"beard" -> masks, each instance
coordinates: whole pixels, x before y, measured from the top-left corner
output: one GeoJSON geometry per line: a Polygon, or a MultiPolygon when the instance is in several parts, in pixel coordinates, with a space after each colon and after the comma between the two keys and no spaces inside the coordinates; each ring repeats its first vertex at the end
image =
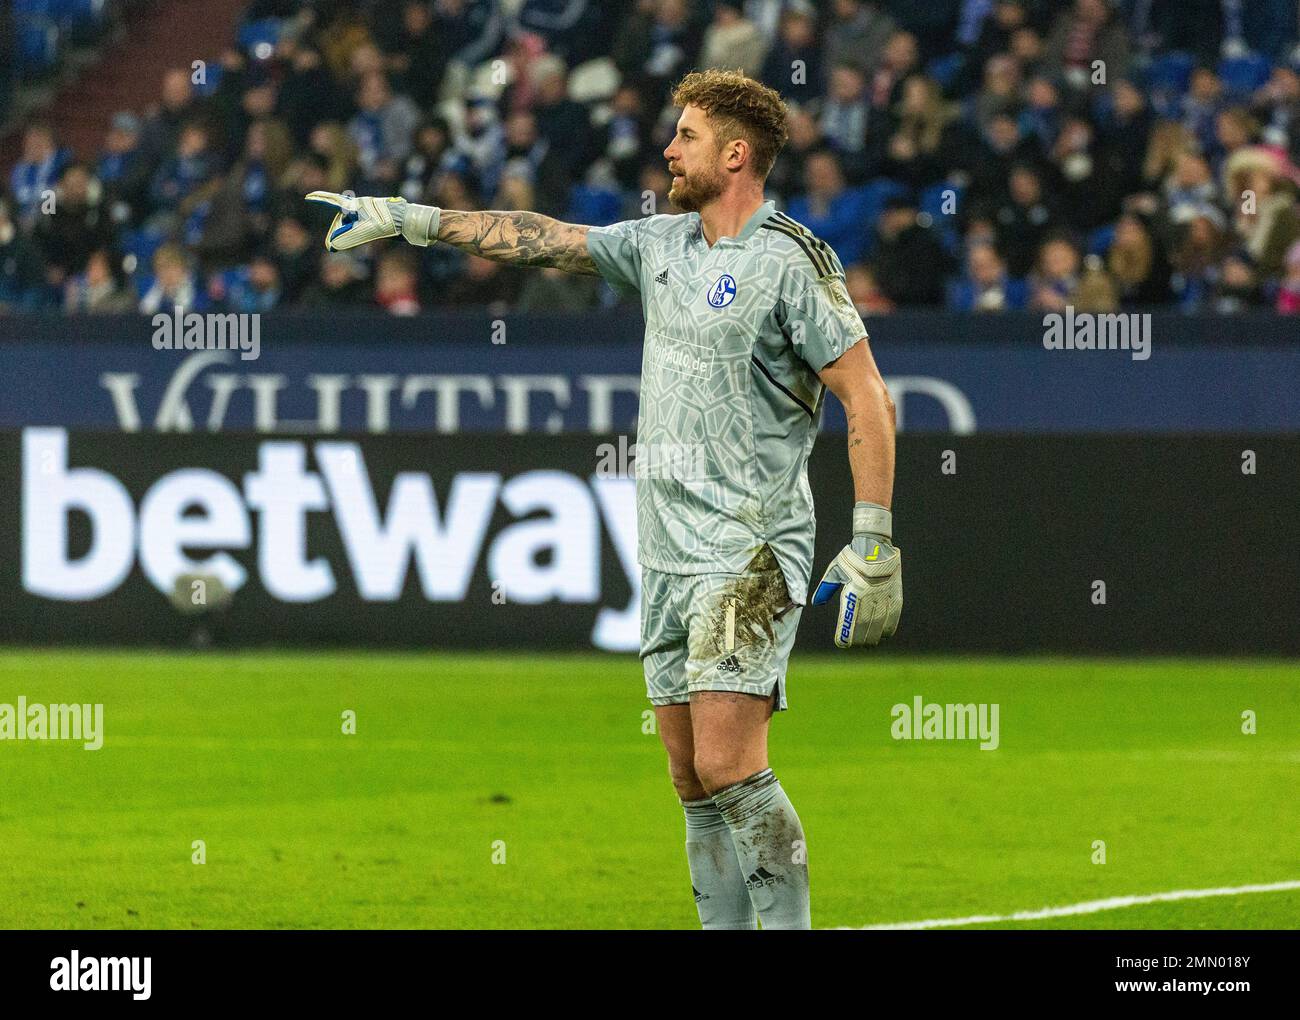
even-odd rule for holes
{"type": "Polygon", "coordinates": [[[683,176],[680,182],[674,182],[669,191],[668,198],[675,206],[685,212],[698,212],[705,205],[722,194],[724,182],[720,172],[715,171],[711,173],[698,172],[683,176]]]}

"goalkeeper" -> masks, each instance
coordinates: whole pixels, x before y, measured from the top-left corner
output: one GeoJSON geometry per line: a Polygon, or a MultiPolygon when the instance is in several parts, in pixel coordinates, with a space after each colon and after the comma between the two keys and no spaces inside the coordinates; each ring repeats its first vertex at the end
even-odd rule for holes
{"type": "Polygon", "coordinates": [[[786,709],[786,667],[810,583],[815,521],[806,470],[828,388],[842,402],[848,421],[848,454],[855,495],[849,541],[825,570],[812,601],[837,607],[832,637],[838,647],[872,645],[895,633],[902,607],[900,551],[893,544],[894,407],[869,350],[865,328],[846,292],[843,268],[831,247],[763,199],[764,182],[786,138],[786,108],[778,93],[738,73],[711,70],[689,74],[675,89],[672,102],[683,109],[672,141],[663,153],[674,180],[668,197],[686,215],[656,215],[599,228],[568,224],[528,211],[454,211],[393,200],[317,192],[307,197],[338,209],[325,245],[335,251],[399,234],[416,246],[442,242],[490,260],[602,276],[618,290],[640,298],[646,321],[637,444],[638,559],[641,565],[641,653],[647,689],[685,816],[687,857],[698,916],[705,929],[810,927],[808,849],[799,816],[768,764],[767,737],[772,711],[786,709]]]}

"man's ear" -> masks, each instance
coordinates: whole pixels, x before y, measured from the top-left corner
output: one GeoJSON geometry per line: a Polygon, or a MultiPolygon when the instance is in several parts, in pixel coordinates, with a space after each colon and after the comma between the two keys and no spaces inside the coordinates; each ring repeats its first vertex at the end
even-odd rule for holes
{"type": "Polygon", "coordinates": [[[751,154],[749,143],[742,138],[737,138],[728,144],[728,152],[726,164],[727,169],[734,172],[742,170],[751,154]]]}

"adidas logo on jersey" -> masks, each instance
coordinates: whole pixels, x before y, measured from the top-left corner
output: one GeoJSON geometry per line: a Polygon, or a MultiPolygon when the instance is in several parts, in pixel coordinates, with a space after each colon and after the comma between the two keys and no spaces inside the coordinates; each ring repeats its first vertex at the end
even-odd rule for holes
{"type": "Polygon", "coordinates": [[[735,673],[743,672],[743,669],[735,655],[731,655],[717,664],[717,670],[735,673]]]}
{"type": "Polygon", "coordinates": [[[746,889],[752,889],[781,884],[785,882],[784,876],[777,876],[767,872],[765,868],[759,867],[756,871],[752,873],[746,881],[746,889]]]}
{"type": "Polygon", "coordinates": [[[667,284],[668,280],[668,271],[666,268],[655,276],[655,282],[661,284],[667,284]]]}
{"type": "Polygon", "coordinates": [[[692,890],[695,901],[698,905],[702,900],[710,898],[707,894],[703,894],[692,886],[692,890]]]}

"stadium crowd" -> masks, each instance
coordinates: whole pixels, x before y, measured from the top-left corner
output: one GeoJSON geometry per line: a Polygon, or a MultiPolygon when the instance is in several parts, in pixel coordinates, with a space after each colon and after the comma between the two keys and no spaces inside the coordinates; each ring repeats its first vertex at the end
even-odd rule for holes
{"type": "Polygon", "coordinates": [[[184,308],[253,312],[289,307],[380,306],[397,315],[432,307],[485,305],[497,310],[584,309],[619,300],[600,280],[501,266],[440,245],[420,250],[392,243],[364,253],[327,254],[320,244],[332,212],[302,201],[314,189],[392,196],[454,208],[528,209],[595,225],[670,209],[664,150],[677,116],[666,100],[674,81],[694,67],[741,68],[780,91],[790,105],[789,142],[768,179],[769,198],[834,246],[845,266],[850,293],[864,315],[920,305],[970,311],[1171,308],[1229,313],[1253,307],[1300,313],[1300,60],[1296,0],[827,0],[622,0],[253,0],[236,42],[201,71],[178,67],[162,75],[156,107],[114,115],[98,153],[72,154],[47,123],[32,122],[0,200],[0,308],[92,312],[184,308]]]}

